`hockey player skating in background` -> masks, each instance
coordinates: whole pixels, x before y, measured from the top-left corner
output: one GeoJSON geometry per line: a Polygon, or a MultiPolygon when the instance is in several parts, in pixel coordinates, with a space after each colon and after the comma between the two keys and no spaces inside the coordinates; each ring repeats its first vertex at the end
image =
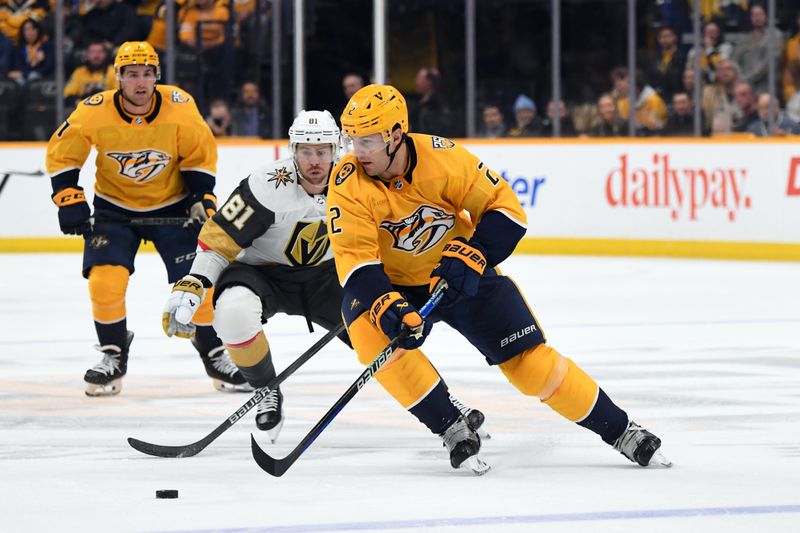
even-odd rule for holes
{"type": "Polygon", "coordinates": [[[346,155],[334,169],[328,203],[329,232],[338,274],[346,293],[342,308],[349,335],[362,363],[367,363],[405,328],[411,332],[400,345],[408,351],[378,376],[380,383],[401,403],[415,397],[414,415],[445,441],[453,468],[465,463],[478,472],[484,467],[477,457],[482,442],[467,420],[451,405],[444,390],[433,385],[438,377],[419,349],[436,321],[448,323],[482,353],[490,365],[497,365],[509,381],[524,394],[537,397],[562,416],[594,432],[630,460],[643,466],[669,463],[657,452],[662,441],[632,421],[578,365],[545,344],[544,333],[516,285],[496,268],[513,250],[526,231],[526,215],[509,184],[471,153],[446,138],[410,133],[405,99],[393,86],[371,85],[360,89],[349,101],[341,117],[343,132],[351,139],[354,152],[346,155]],[[448,284],[442,301],[424,321],[417,311],[441,279],[448,284]]]}
{"type": "MultiPolygon", "coordinates": [[[[276,374],[268,341],[262,325],[277,313],[306,317],[310,330],[312,321],[330,331],[341,323],[342,288],[338,282],[326,226],[326,201],[330,172],[338,158],[341,146],[340,130],[328,111],[300,111],[289,130],[289,145],[291,157],[271,163],[255,170],[241,182],[217,213],[204,224],[200,234],[198,250],[189,274],[176,283],[166,305],[163,324],[166,334],[190,336],[194,328],[189,321],[195,308],[210,301],[208,293],[212,286],[215,311],[214,326],[241,372],[253,387],[265,387],[276,374]]],[[[276,387],[257,405],[256,424],[275,443],[283,423],[283,394],[276,387]]],[[[478,427],[483,423],[483,414],[451,399],[478,427]]],[[[339,338],[350,346],[347,334],[342,333],[339,338]]]]}
{"type": "MultiPolygon", "coordinates": [[[[112,219],[122,222],[133,217],[185,217],[187,213],[197,229],[215,210],[214,186],[217,158],[216,143],[191,97],[178,87],[155,85],[161,74],[158,56],[148,42],[126,42],[119,49],[113,65],[121,89],[100,92],[84,100],[52,136],[48,143],[46,166],[51,179],[62,233],[84,236],[83,274],[88,280],[92,311],[103,359],[85,374],[86,394],[90,396],[114,395],[120,392],[134,333],[127,330],[125,299],[129,277],[134,271],[134,260],[142,239],[154,242],[165,265],[169,282],[174,282],[187,274],[196,248],[196,228],[175,226],[133,226],[122,223],[109,224],[101,221],[112,219]],[[97,148],[94,212],[92,216],[82,188],[78,184],[80,171],[93,145],[97,148]]],[[[211,304],[200,306],[193,319],[198,326],[193,342],[215,387],[220,390],[250,390],[243,377],[231,362],[212,326],[213,312],[211,304]]]]}

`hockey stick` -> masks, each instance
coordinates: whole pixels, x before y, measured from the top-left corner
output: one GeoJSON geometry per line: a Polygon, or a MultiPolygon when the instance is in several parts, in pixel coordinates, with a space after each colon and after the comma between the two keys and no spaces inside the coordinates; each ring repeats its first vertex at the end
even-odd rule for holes
{"type": "Polygon", "coordinates": [[[139,226],[156,226],[183,225],[192,219],[185,217],[147,217],[127,218],[113,219],[115,218],[105,219],[95,219],[93,216],[90,220],[92,226],[100,224],[113,224],[139,226]]]}
{"type": "Polygon", "coordinates": [[[41,170],[31,171],[22,171],[4,170],[0,170],[0,176],[2,176],[2,179],[0,179],[0,194],[6,185],[11,175],[17,175],[31,177],[39,177],[45,175],[41,170]]]}
{"type": "Polygon", "coordinates": [[[240,419],[263,399],[273,389],[279,385],[305,363],[323,347],[344,330],[344,324],[340,323],[337,327],[331,330],[265,386],[255,391],[254,395],[243,405],[210,433],[199,441],[184,446],[171,446],[149,443],[133,438],[128,438],[128,443],[135,449],[145,454],[161,457],[190,457],[199,453],[240,419]]]}
{"type": "MultiPolygon", "coordinates": [[[[260,468],[271,475],[278,477],[282,476],[317,438],[339,413],[353,398],[374,374],[385,364],[399,344],[408,334],[408,330],[404,330],[387,345],[377,356],[340,398],[335,403],[322,418],[292,451],[292,452],[282,459],[275,459],[262,450],[251,432],[251,448],[253,457],[260,468]]],[[[441,299],[447,284],[441,281],[437,288],[419,312],[423,319],[427,317],[441,299]]]]}

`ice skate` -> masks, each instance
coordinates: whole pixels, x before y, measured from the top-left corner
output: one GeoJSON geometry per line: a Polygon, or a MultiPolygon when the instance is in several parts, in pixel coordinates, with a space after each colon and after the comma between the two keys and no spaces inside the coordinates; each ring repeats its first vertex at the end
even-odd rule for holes
{"type": "Polygon", "coordinates": [[[619,438],[614,442],[613,447],[630,460],[642,466],[657,466],[668,467],[673,466],[671,462],[658,451],[661,445],[661,440],[651,433],[634,422],[630,420],[625,430],[619,438]]]}
{"type": "Polygon", "coordinates": [[[466,418],[471,427],[477,432],[481,439],[489,439],[492,437],[483,426],[485,419],[484,414],[479,410],[468,407],[451,394],[449,398],[451,402],[466,418]]]}
{"type": "Polygon", "coordinates": [[[124,348],[114,345],[95,346],[104,354],[102,360],[96,365],[85,373],[84,380],[86,384],[85,395],[92,397],[118,395],[122,388],[122,377],[126,374],[129,349],[134,335],[132,331],[128,331],[124,348]]]}
{"type": "Polygon", "coordinates": [[[283,397],[279,387],[274,390],[271,390],[259,403],[257,407],[256,422],[258,429],[266,432],[272,443],[276,442],[284,422],[283,397]]]}
{"type": "Polygon", "coordinates": [[[480,437],[477,432],[473,429],[467,419],[462,415],[441,434],[445,446],[448,450],[450,455],[450,460],[452,468],[459,468],[463,466],[469,469],[476,475],[482,475],[490,470],[490,466],[485,463],[478,455],[481,446],[480,437]]]}
{"type": "MultiPolygon", "coordinates": [[[[200,354],[207,374],[212,380],[214,388],[223,392],[251,392],[254,390],[246,381],[244,377],[230,358],[229,354],[225,350],[224,346],[220,346],[210,351],[207,355],[200,354]]],[[[192,343],[200,353],[200,348],[193,337],[192,343]]]]}

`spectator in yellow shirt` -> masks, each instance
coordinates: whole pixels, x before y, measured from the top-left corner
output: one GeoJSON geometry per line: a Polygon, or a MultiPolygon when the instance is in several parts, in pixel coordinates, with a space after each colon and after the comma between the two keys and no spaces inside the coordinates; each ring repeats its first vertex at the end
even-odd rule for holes
{"type": "Polygon", "coordinates": [[[64,89],[65,102],[67,106],[73,106],[80,100],[101,91],[119,88],[115,75],[114,68],[110,65],[108,51],[101,41],[91,42],[86,51],[86,63],[74,70],[64,89]]]}

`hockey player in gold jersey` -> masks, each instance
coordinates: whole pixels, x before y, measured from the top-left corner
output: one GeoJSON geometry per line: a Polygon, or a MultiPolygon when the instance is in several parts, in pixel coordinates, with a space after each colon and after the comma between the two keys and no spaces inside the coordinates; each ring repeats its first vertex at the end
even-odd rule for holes
{"type": "Polygon", "coordinates": [[[341,117],[342,129],[352,142],[353,150],[334,168],[327,206],[330,238],[340,282],[346,291],[342,308],[352,343],[362,363],[369,363],[400,331],[411,330],[400,345],[404,351],[375,375],[384,388],[405,406],[413,405],[412,413],[433,432],[441,435],[449,451],[452,467],[467,463],[474,471],[481,442],[473,427],[447,401],[429,361],[419,350],[434,322],[444,321],[461,334],[523,394],[536,397],[564,417],[594,432],[630,460],[644,466],[656,463],[669,464],[658,451],[662,441],[632,421],[582,369],[545,343],[543,331],[517,286],[496,268],[509,255],[526,232],[526,215],[510,186],[476,156],[447,138],[410,133],[405,99],[396,88],[384,85],[370,85],[359,90],[349,101],[341,117]],[[442,301],[424,321],[416,309],[426,301],[433,287],[443,280],[448,284],[442,301]]]}
{"type": "MultiPolygon", "coordinates": [[[[84,235],[83,275],[87,278],[94,320],[103,360],[85,374],[87,396],[118,395],[127,367],[128,355],[133,333],[127,330],[125,298],[129,276],[134,272],[134,259],[142,239],[154,243],[166,267],[168,280],[174,282],[188,273],[195,250],[199,227],[216,209],[216,200],[213,193],[217,159],[216,144],[191,97],[178,87],[155,85],[160,76],[159,57],[147,42],[127,42],[120,46],[113,65],[120,89],[103,91],[85,99],[51,137],[47,149],[46,167],[51,179],[60,227],[64,234],[84,235]],[[97,151],[94,215],[90,210],[82,187],[78,186],[80,170],[94,145],[97,151]],[[151,225],[132,226],[125,221],[132,219],[182,217],[189,215],[187,226],[151,225]]],[[[193,341],[216,388],[223,390],[249,389],[244,379],[232,363],[211,326],[213,312],[209,304],[200,307],[194,317],[198,332],[193,341]]]]}

